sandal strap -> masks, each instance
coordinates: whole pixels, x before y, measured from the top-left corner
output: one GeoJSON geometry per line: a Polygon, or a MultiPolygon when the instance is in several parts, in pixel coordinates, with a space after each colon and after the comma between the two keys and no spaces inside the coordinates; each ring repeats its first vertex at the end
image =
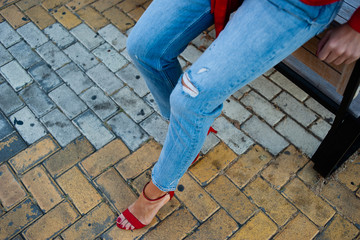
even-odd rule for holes
{"type": "Polygon", "coordinates": [[[172,199],[174,195],[174,191],[170,191],[166,193],[162,196],[158,198],[154,199],[150,199],[145,193],[145,190],[146,186],[151,182],[149,182],[146,184],[145,185],[142,192],[144,197],[149,201],[156,201],[161,199],[168,195],[170,195],[170,200],[172,199]]]}
{"type": "Polygon", "coordinates": [[[123,215],[131,225],[133,225],[135,229],[139,229],[144,227],[147,225],[145,225],[138,220],[127,208],[122,214],[123,214],[123,215]]]}
{"type": "Polygon", "coordinates": [[[212,127],[210,127],[207,134],[208,136],[211,132],[216,134],[218,132],[212,127]]]}
{"type": "Polygon", "coordinates": [[[148,182],[144,187],[142,192],[144,197],[145,197],[146,200],[151,201],[155,201],[159,200],[163,198],[167,195],[169,194],[167,193],[166,193],[162,196],[158,198],[154,199],[150,199],[145,193],[145,190],[146,186],[151,182],[148,182]]]}
{"type": "MultiPolygon", "coordinates": [[[[210,126],[209,131],[208,129],[207,135],[209,135],[211,133],[215,133],[216,135],[217,132],[214,128],[210,126]]],[[[192,165],[198,160],[200,153],[196,156],[196,157],[191,164],[192,165]]]]}

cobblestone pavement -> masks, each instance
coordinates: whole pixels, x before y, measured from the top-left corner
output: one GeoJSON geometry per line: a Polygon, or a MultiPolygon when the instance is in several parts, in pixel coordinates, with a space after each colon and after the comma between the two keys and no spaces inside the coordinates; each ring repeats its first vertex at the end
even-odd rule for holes
{"type": "MultiPolygon", "coordinates": [[[[150,92],[126,53],[126,40],[129,32],[151,1],[143,0],[0,0],[0,235],[0,239],[162,239],[336,239],[359,239],[360,223],[360,155],[355,155],[339,170],[328,179],[322,179],[315,173],[309,159],[329,129],[334,116],[279,73],[272,69],[230,97],[224,104],[223,114],[212,125],[219,133],[209,135],[202,150],[202,158],[184,176],[174,199],[162,209],[148,228],[132,232],[118,230],[115,225],[116,216],[136,199],[142,187],[149,179],[150,170],[159,155],[168,123],[161,118],[150,92]]],[[[214,30],[209,29],[193,41],[179,58],[184,69],[198,58],[214,37],[214,30]]]]}

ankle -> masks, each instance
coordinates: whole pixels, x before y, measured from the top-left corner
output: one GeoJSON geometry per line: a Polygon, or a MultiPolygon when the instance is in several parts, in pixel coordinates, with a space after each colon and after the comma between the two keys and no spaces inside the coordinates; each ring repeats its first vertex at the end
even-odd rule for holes
{"type": "Polygon", "coordinates": [[[152,200],[157,199],[165,195],[167,192],[162,191],[154,185],[152,181],[150,181],[144,188],[143,193],[145,196],[147,198],[152,200]]]}

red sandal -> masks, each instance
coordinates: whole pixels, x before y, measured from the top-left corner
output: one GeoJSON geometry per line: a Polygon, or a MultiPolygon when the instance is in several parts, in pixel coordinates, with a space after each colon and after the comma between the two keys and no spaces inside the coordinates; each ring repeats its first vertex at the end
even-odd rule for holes
{"type": "MultiPolygon", "coordinates": [[[[129,210],[130,209],[126,209],[122,214],[125,218],[134,228],[135,229],[128,229],[124,228],[122,225],[119,224],[122,222],[120,216],[118,217],[116,223],[118,228],[126,230],[131,230],[140,229],[146,226],[147,226],[140,222],[129,210]]],[[[144,186],[142,193],[146,200],[153,202],[153,201],[157,201],[163,198],[169,194],[170,195],[170,199],[169,201],[173,198],[174,194],[174,191],[167,192],[167,193],[160,197],[155,199],[151,199],[146,196],[145,193],[145,189],[149,182],[144,186]]]]}
{"type": "MultiPolygon", "coordinates": [[[[208,135],[212,132],[216,134],[217,132],[214,128],[210,127],[207,134],[208,135]]],[[[199,153],[191,164],[192,165],[198,160],[200,153],[199,153]]]]}

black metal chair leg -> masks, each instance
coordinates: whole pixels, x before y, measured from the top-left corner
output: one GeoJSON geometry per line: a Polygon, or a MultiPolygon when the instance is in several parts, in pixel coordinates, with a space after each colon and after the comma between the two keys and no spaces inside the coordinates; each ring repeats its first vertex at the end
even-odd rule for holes
{"type": "Polygon", "coordinates": [[[360,82],[360,59],[356,63],[347,85],[333,124],[331,129],[311,159],[315,164],[313,168],[324,177],[326,177],[336,170],[347,157],[355,151],[351,151],[360,134],[360,121],[349,115],[348,109],[353,99],[360,82]]]}
{"type": "Polygon", "coordinates": [[[347,157],[355,152],[356,148],[351,146],[358,145],[360,136],[360,126],[358,120],[348,116],[336,128],[332,128],[327,135],[313,156],[312,160],[315,164],[314,169],[318,172],[324,177],[329,176],[332,172],[336,170],[347,157]]]}

